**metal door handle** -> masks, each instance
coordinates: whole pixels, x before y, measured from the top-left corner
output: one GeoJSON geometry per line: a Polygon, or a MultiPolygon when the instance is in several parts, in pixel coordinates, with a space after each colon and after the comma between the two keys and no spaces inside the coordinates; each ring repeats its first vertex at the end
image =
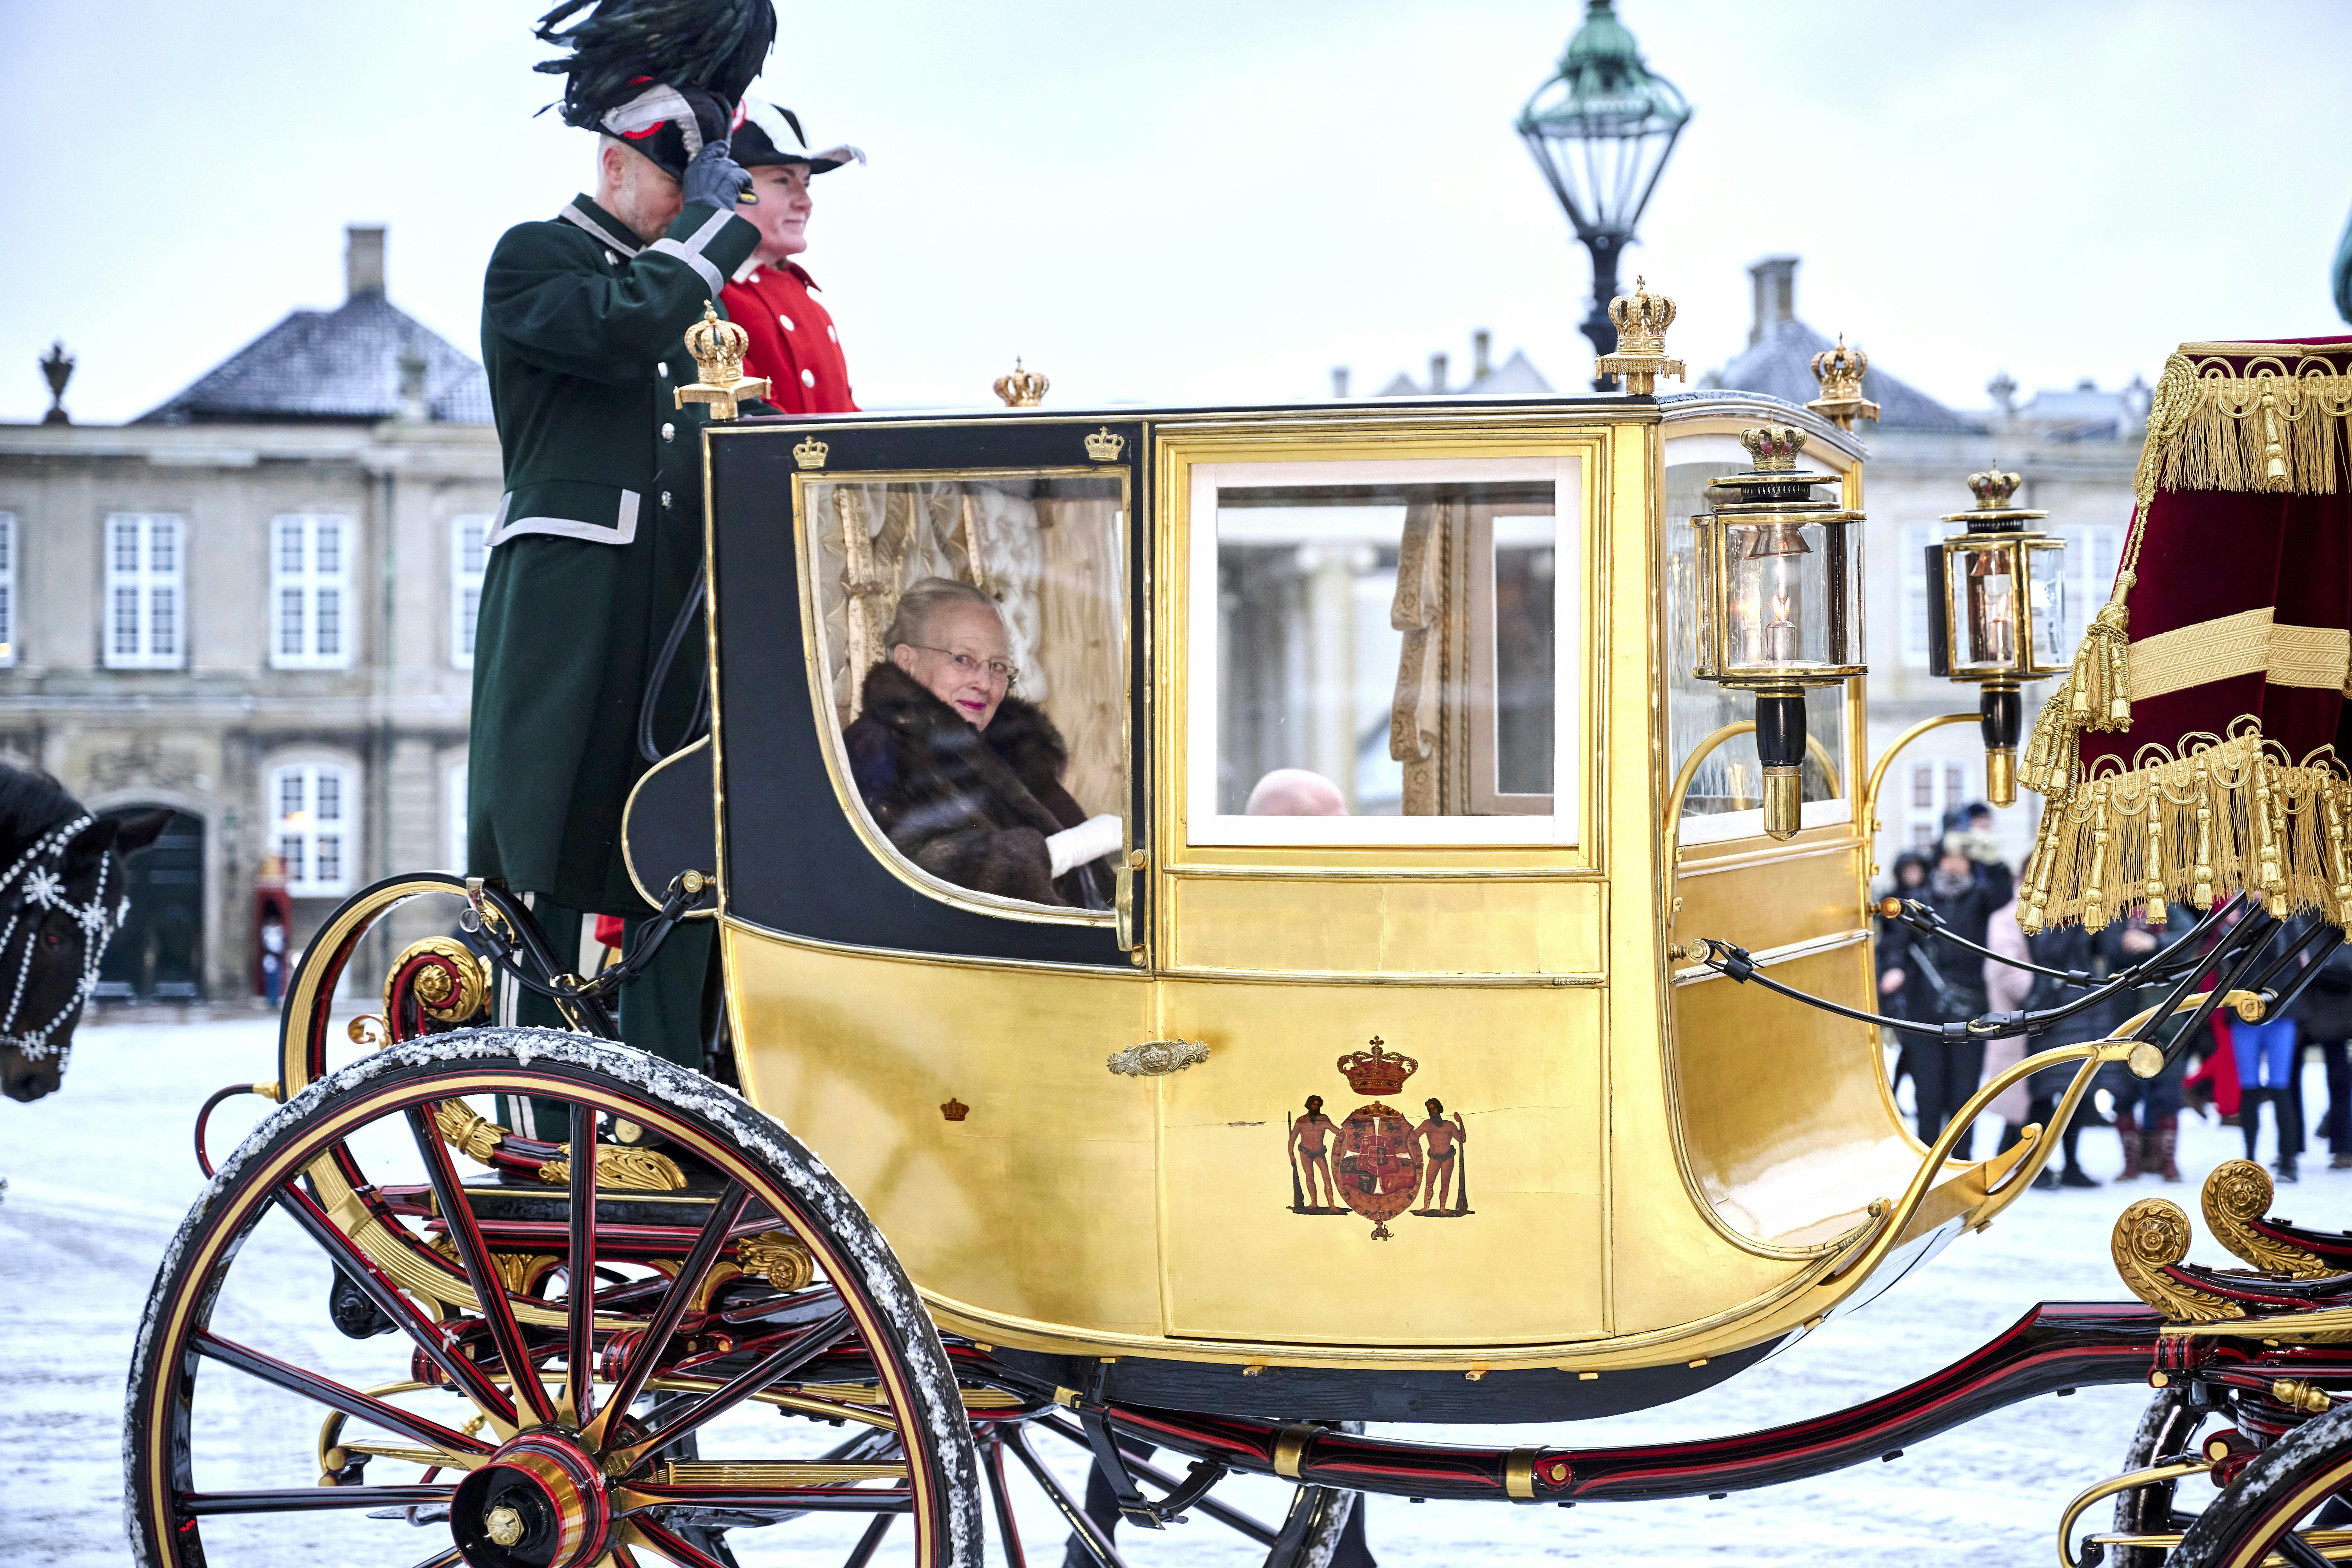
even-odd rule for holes
{"type": "Polygon", "coordinates": [[[1112,1074],[1139,1077],[1167,1076],[1208,1060],[1211,1050],[1203,1044],[1178,1039],[1147,1041],[1109,1055],[1107,1065],[1112,1074]]]}

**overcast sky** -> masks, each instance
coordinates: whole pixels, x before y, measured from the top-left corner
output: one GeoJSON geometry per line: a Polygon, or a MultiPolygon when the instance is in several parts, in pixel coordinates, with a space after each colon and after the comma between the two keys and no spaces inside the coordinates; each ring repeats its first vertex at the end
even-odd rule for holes
{"type": "MultiPolygon", "coordinates": [[[[761,83],[824,138],[862,143],[872,163],[821,177],[810,255],[866,406],[973,402],[1019,353],[1054,379],[1053,402],[1316,398],[1339,363],[1367,391],[1488,326],[1564,390],[1589,377],[1586,262],[1510,125],[1582,14],[1575,0],[1201,0],[1180,5],[783,1],[783,37],[761,83]]],[[[1620,0],[1653,68],[1683,89],[1696,110],[1626,265],[1681,303],[1670,344],[1698,374],[1745,346],[1748,263],[1774,252],[1800,254],[1799,313],[1949,403],[1978,407],[1996,370],[2032,388],[2153,375],[2178,340],[2337,331],[2326,268],[2352,205],[2352,6],[2342,0],[2001,0],[1890,6],[1880,0],[1620,0]]],[[[387,223],[391,299],[477,355],[481,268],[504,226],[549,215],[588,178],[593,141],[535,111],[554,93],[528,26],[536,7],[478,0],[0,1],[0,136],[10,152],[0,258],[0,419],[37,418],[47,401],[34,361],[58,337],[80,358],[68,404],[83,421],[123,420],[150,408],[297,307],[340,303],[344,224],[387,223]]]]}

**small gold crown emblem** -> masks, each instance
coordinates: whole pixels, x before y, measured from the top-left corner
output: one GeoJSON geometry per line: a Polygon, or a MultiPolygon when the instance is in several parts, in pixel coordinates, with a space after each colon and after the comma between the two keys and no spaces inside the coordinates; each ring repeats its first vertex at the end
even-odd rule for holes
{"type": "Polygon", "coordinates": [[[1089,458],[1095,460],[1106,462],[1117,460],[1122,453],[1125,437],[1111,432],[1106,427],[1086,437],[1084,444],[1089,458]]]}
{"type": "Polygon", "coordinates": [[[1821,388],[1821,396],[1805,406],[1849,431],[1857,418],[1866,417],[1875,423],[1879,416],[1879,405],[1862,398],[1862,384],[1869,362],[1865,352],[1847,346],[1842,332],[1834,348],[1816,354],[1811,361],[1811,370],[1821,388]]]}
{"type": "Polygon", "coordinates": [[[792,449],[797,467],[803,469],[820,469],[824,467],[829,452],[829,445],[812,437],[803,440],[792,449]]]}
{"type": "Polygon", "coordinates": [[[1805,432],[1793,427],[1768,426],[1747,429],[1740,435],[1740,443],[1749,454],[1756,472],[1791,472],[1795,470],[1798,457],[1806,441],[1805,432]]]}
{"type": "Polygon", "coordinates": [[[1648,294],[1644,279],[1637,276],[1635,294],[1613,298],[1606,313],[1619,333],[1616,352],[1596,359],[1596,375],[1617,375],[1625,393],[1644,395],[1654,395],[1657,376],[1666,374],[1687,380],[1683,362],[1664,357],[1664,333],[1677,313],[1675,304],[1668,296],[1648,294]]]}
{"type": "Polygon", "coordinates": [[[2019,473],[2000,471],[1996,464],[1986,471],[1969,474],[1965,481],[1975,499],[1978,510],[2008,510],[2011,499],[2022,482],[2019,473]]]}
{"type": "Polygon", "coordinates": [[[1039,405],[1050,387],[1050,380],[1041,374],[1026,371],[1021,360],[1017,357],[1013,372],[996,381],[993,387],[995,394],[1008,407],[1030,407],[1039,405]]]}
{"type": "Polygon", "coordinates": [[[944,1120],[952,1122],[961,1122],[966,1119],[970,1110],[969,1107],[951,1096],[950,1100],[941,1104],[940,1108],[944,1120]]]}
{"type": "Polygon", "coordinates": [[[739,401],[764,397],[771,386],[765,378],[745,378],[740,372],[749,335],[740,325],[718,318],[713,302],[707,300],[704,319],[689,327],[685,335],[686,347],[698,368],[696,384],[674,389],[674,406],[682,409],[688,402],[708,404],[712,420],[730,420],[736,417],[739,401]]]}

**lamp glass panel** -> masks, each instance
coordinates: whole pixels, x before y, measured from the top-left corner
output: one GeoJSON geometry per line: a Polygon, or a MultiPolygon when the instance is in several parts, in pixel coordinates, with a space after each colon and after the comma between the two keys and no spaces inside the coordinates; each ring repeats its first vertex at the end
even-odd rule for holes
{"type": "Polygon", "coordinates": [[[1951,665],[1955,670],[2012,670],[2018,668],[2021,611],[2015,541],[2002,540],[1975,543],[1956,542],[1945,555],[1945,588],[1950,608],[1951,665]]]}
{"type": "Polygon", "coordinates": [[[2028,674],[2055,674],[2067,668],[2070,641],[2063,540],[2037,540],[2025,543],[2028,674]]]}
{"type": "Polygon", "coordinates": [[[1858,535],[1843,521],[1772,521],[1725,519],[1721,529],[1724,556],[1723,651],[1725,673],[1749,679],[1780,671],[1802,680],[1806,673],[1861,663],[1861,599],[1858,590],[1858,535]]]}

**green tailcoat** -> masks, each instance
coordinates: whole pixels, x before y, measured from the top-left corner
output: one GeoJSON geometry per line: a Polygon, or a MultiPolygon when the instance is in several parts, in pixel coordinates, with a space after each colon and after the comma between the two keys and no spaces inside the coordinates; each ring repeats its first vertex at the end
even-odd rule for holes
{"type": "MultiPolygon", "coordinates": [[[[468,870],[585,911],[644,913],[619,852],[623,805],[643,769],[635,736],[646,676],[702,560],[701,405],[676,407],[672,391],[697,379],[683,336],[758,244],[752,224],[706,204],[688,204],[663,237],[646,245],[583,195],[550,220],[516,226],[498,242],[485,280],[481,345],[504,461],[505,495],[493,528],[476,631],[468,788],[468,870]]],[[[674,742],[688,718],[705,649],[691,634],[665,688],[656,730],[663,744],[674,742]]]]}

